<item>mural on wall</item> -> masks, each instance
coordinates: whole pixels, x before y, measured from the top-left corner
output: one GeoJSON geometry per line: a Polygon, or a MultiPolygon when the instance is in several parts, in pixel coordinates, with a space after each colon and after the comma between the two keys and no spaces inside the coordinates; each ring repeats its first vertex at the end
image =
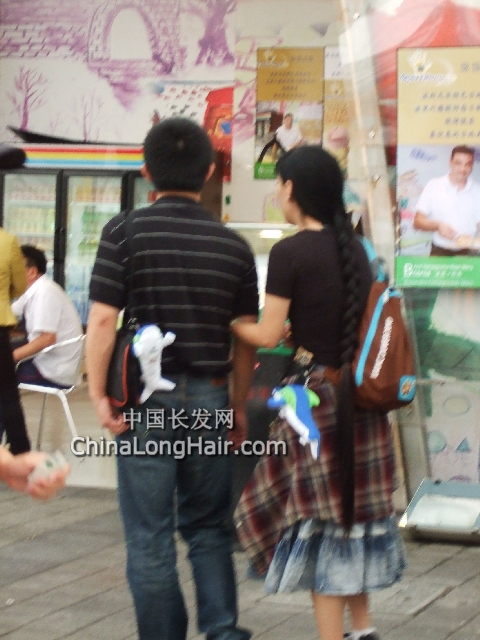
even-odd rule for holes
{"type": "Polygon", "coordinates": [[[187,12],[197,16],[201,19],[204,25],[204,33],[198,42],[199,48],[198,54],[196,60],[196,64],[200,64],[204,62],[213,66],[233,63],[234,57],[228,45],[226,32],[227,30],[227,16],[233,12],[236,6],[236,0],[189,0],[187,7],[187,12]]]}
{"type": "MultiPolygon", "coordinates": [[[[0,30],[0,55],[2,66],[0,125],[3,140],[7,140],[6,125],[52,135],[88,141],[140,143],[151,124],[171,115],[186,115],[203,123],[209,103],[208,95],[222,86],[233,86],[234,36],[232,17],[235,7],[235,0],[85,0],[81,4],[75,0],[64,0],[61,7],[53,0],[38,0],[34,3],[3,0],[0,30]]],[[[225,119],[224,134],[227,139],[231,132],[225,123],[232,118],[225,119]]],[[[227,142],[217,140],[217,148],[228,146],[227,142]]]]}
{"type": "Polygon", "coordinates": [[[20,128],[24,129],[28,128],[29,117],[31,112],[45,104],[45,86],[48,81],[39,71],[33,68],[28,69],[21,66],[14,80],[14,87],[12,91],[7,93],[7,97],[10,101],[14,111],[20,120],[20,128]]]}

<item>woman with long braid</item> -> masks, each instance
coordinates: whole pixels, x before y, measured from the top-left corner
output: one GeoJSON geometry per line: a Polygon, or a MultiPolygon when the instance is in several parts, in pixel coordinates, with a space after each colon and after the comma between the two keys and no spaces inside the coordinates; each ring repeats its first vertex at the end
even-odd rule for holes
{"type": "Polygon", "coordinates": [[[353,640],[374,640],[378,638],[369,614],[368,591],[388,587],[400,579],[405,564],[403,548],[393,515],[394,461],[391,433],[386,415],[354,409],[351,365],[357,342],[357,331],[372,280],[369,262],[361,243],[355,236],[343,204],[343,178],[336,160],[319,146],[309,146],[289,151],[277,163],[277,196],[287,221],[298,226],[298,233],[277,243],[270,253],[264,310],[259,324],[235,322],[231,326],[235,336],[256,347],[274,347],[282,336],[287,316],[291,323],[291,338],[296,349],[311,354],[307,385],[320,397],[320,405],[311,411],[321,435],[319,458],[314,460],[309,448],[301,445],[295,432],[280,418],[274,422],[270,437],[287,442],[287,455],[267,455],[262,458],[244,492],[236,513],[238,534],[257,572],[266,575],[265,588],[268,593],[287,592],[304,589],[311,591],[320,640],[343,640],[343,612],[348,608],[353,629],[347,636],[353,640]],[[337,374],[335,386],[326,377],[333,368],[337,374]]]}

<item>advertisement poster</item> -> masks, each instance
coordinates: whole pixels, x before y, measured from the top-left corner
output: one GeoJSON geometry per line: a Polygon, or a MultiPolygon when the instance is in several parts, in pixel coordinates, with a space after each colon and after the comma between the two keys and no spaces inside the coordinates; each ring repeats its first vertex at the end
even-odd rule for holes
{"type": "Polygon", "coordinates": [[[420,49],[403,48],[398,50],[398,100],[397,203],[399,219],[398,253],[396,260],[396,283],[403,287],[456,288],[480,288],[480,47],[444,47],[420,49]]]}
{"type": "Polygon", "coordinates": [[[257,53],[257,91],[255,133],[255,178],[266,179],[275,178],[275,163],[280,154],[302,144],[321,144],[323,134],[324,64],[324,48],[320,47],[310,48],[258,48],[257,53]]]}

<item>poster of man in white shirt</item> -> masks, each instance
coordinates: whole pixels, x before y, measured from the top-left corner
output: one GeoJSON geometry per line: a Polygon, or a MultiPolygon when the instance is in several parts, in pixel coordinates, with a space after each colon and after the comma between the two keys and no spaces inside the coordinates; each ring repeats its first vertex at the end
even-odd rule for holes
{"type": "MultiPolygon", "coordinates": [[[[288,113],[284,116],[282,125],[275,131],[276,146],[281,148],[285,152],[301,145],[304,139],[299,126],[294,123],[293,113],[288,113]]],[[[272,157],[274,161],[276,158],[276,147],[272,151],[272,157]]]]}
{"type": "Polygon", "coordinates": [[[285,152],[307,142],[304,137],[298,124],[294,122],[294,114],[290,112],[284,115],[282,123],[275,131],[273,136],[262,149],[258,158],[259,163],[263,162],[267,152],[270,152],[269,162],[275,163],[281,152],[285,152]]]}
{"type": "Polygon", "coordinates": [[[426,184],[416,204],[413,222],[413,229],[423,231],[432,232],[430,256],[441,256],[479,255],[480,249],[480,184],[472,178],[475,158],[475,149],[465,145],[458,145],[451,150],[448,173],[442,176],[431,178],[426,184]]]}

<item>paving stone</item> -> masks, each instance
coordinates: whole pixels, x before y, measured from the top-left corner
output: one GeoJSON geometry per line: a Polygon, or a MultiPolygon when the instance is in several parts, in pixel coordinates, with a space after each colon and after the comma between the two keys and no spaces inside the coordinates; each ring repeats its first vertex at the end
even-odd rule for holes
{"type": "Polygon", "coordinates": [[[19,542],[0,549],[0,565],[2,569],[0,576],[0,586],[54,567],[76,558],[82,557],[108,547],[112,540],[111,534],[107,532],[101,535],[75,531],[68,527],[61,530],[57,530],[37,537],[32,540],[19,542]]]}
{"type": "Polygon", "coordinates": [[[470,622],[460,629],[456,631],[450,636],[448,640],[480,640],[480,614],[470,622]]]}
{"type": "Polygon", "coordinates": [[[279,638],[293,638],[296,640],[318,640],[318,633],[312,609],[308,615],[300,614],[294,614],[284,621],[278,626],[259,635],[255,634],[255,637],[260,637],[264,640],[279,640],[279,638]]]}
{"type": "Polygon", "coordinates": [[[372,608],[372,617],[373,623],[377,630],[381,638],[389,639],[391,631],[402,625],[409,620],[408,616],[400,614],[384,613],[380,613],[375,610],[375,608],[372,608]]]}
{"type": "Polygon", "coordinates": [[[24,640],[24,634],[29,633],[33,630],[42,634],[49,634],[50,640],[58,640],[68,637],[72,634],[124,609],[131,606],[125,587],[120,587],[83,600],[71,606],[58,610],[51,614],[41,615],[35,620],[8,634],[8,640],[24,640]]]}
{"type": "Polygon", "coordinates": [[[71,582],[106,568],[113,567],[122,570],[124,574],[125,552],[123,543],[102,551],[58,566],[54,568],[17,581],[0,588],[0,617],[2,607],[7,606],[5,602],[13,600],[18,601],[24,600],[41,593],[49,592],[57,587],[71,582]]]}
{"type": "Polygon", "coordinates": [[[380,613],[399,613],[408,616],[414,616],[427,607],[436,600],[446,594],[451,587],[440,584],[436,581],[425,576],[421,576],[415,580],[411,579],[405,579],[392,589],[391,596],[385,599],[375,599],[375,594],[372,598],[372,603],[374,606],[374,610],[380,613]]]}
{"type": "Polygon", "coordinates": [[[266,597],[264,592],[263,581],[257,580],[250,580],[246,579],[239,583],[237,589],[239,608],[242,611],[261,601],[266,597]]]}
{"type": "Polygon", "coordinates": [[[57,588],[24,601],[16,601],[10,606],[4,607],[0,619],[0,632],[11,631],[54,613],[73,606],[99,594],[104,594],[108,598],[113,587],[120,587],[127,600],[131,604],[129,594],[123,578],[112,574],[111,570],[106,570],[57,588]]]}
{"type": "Polygon", "coordinates": [[[99,621],[87,626],[68,636],[68,640],[124,640],[137,637],[135,617],[133,606],[120,611],[99,621]]]}
{"type": "Polygon", "coordinates": [[[391,630],[385,640],[446,640],[448,636],[448,632],[420,624],[413,620],[414,621],[409,621],[400,627],[391,630]]]}
{"type": "Polygon", "coordinates": [[[425,624],[437,629],[441,632],[446,632],[450,634],[463,627],[474,619],[478,613],[478,600],[476,604],[470,603],[470,607],[466,604],[460,605],[452,603],[448,604],[446,598],[442,599],[434,603],[419,614],[415,619],[417,624],[425,624]]]}
{"type": "Polygon", "coordinates": [[[430,578],[446,584],[454,584],[459,585],[471,578],[480,574],[480,558],[472,559],[472,554],[465,554],[463,551],[439,564],[425,574],[430,578]]]}
{"type": "Polygon", "coordinates": [[[287,605],[288,607],[292,607],[303,610],[313,610],[313,605],[309,591],[301,591],[288,594],[277,594],[265,596],[262,602],[278,606],[282,606],[287,605]]]}
{"type": "MultiPolygon", "coordinates": [[[[17,540],[25,540],[32,539],[40,535],[68,525],[76,524],[78,530],[90,525],[84,520],[87,518],[92,521],[91,530],[95,532],[94,523],[94,518],[99,516],[101,517],[102,527],[107,527],[108,520],[105,516],[105,507],[100,504],[87,504],[83,507],[73,508],[66,512],[58,513],[43,518],[20,524],[2,531],[0,537],[0,547],[17,540]]],[[[118,520],[119,517],[117,511],[109,511],[110,520],[118,520]]],[[[117,539],[123,538],[120,531],[117,539]]]]}
{"type": "Polygon", "coordinates": [[[437,544],[428,542],[420,543],[406,543],[408,565],[405,573],[405,577],[422,575],[437,566],[442,564],[448,559],[453,558],[463,551],[463,547],[459,545],[447,544],[437,544]]]}
{"type": "Polygon", "coordinates": [[[254,638],[261,637],[263,633],[277,629],[277,639],[283,637],[281,630],[284,623],[292,616],[298,613],[298,609],[284,606],[274,606],[261,602],[253,606],[240,612],[239,619],[239,624],[244,627],[254,631],[254,638]]]}
{"type": "MultiPolygon", "coordinates": [[[[0,486],[0,499],[5,517],[0,524],[0,640],[132,640],[137,638],[132,601],[125,578],[125,547],[115,491],[91,488],[68,488],[62,497],[43,506],[0,486]]],[[[478,594],[480,590],[480,547],[407,540],[409,567],[402,582],[371,595],[372,618],[383,640],[480,640],[480,617],[478,613],[478,594]]],[[[317,636],[310,597],[307,591],[285,595],[265,596],[262,580],[247,579],[248,557],[238,551],[234,555],[238,582],[239,624],[253,630],[255,638],[267,640],[316,640],[317,636]]],[[[177,538],[178,570],[189,616],[188,640],[205,640],[196,627],[195,589],[185,543],[177,538]]]]}
{"type": "Polygon", "coordinates": [[[11,491],[6,485],[2,484],[0,487],[0,503],[5,504],[10,503],[10,507],[16,503],[22,503],[26,501],[27,497],[21,494],[11,491]]]}

